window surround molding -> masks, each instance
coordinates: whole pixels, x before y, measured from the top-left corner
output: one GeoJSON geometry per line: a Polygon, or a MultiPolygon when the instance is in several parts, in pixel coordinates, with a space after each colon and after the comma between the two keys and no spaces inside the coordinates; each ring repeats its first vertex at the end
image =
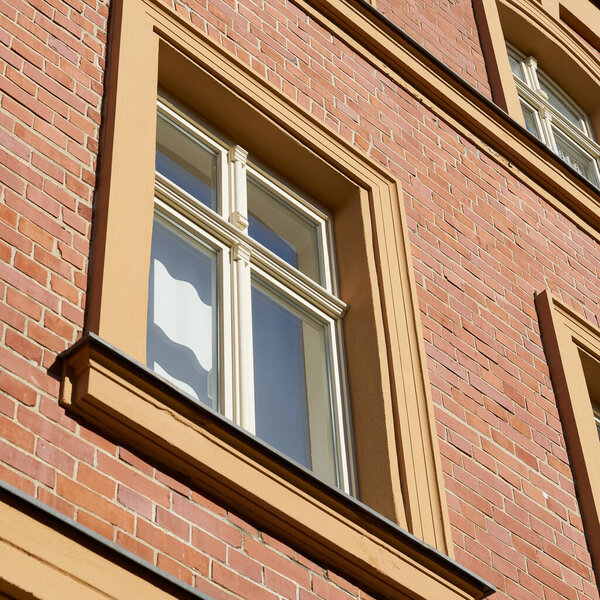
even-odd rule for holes
{"type": "Polygon", "coordinates": [[[255,520],[256,524],[384,597],[421,599],[486,597],[494,588],[450,559],[452,549],[410,257],[400,186],[387,172],[338,137],[212,41],[195,30],[172,9],[152,0],[117,0],[113,5],[111,54],[108,63],[102,162],[96,208],[86,328],[90,333],[62,356],[62,405],[89,422],[192,479],[200,486],[211,475],[210,493],[255,520]],[[254,149],[263,162],[332,211],[338,253],[347,257],[339,263],[341,296],[351,307],[344,321],[360,498],[379,514],[322,482],[207,408],[190,405],[186,396],[144,367],[148,275],[155,181],[154,160],[156,103],[158,87],[163,87],[245,148],[254,149]],[[374,456],[360,450],[365,442],[377,445],[374,456]]]}
{"type": "MultiPolygon", "coordinates": [[[[579,503],[586,529],[586,535],[596,575],[600,576],[600,471],[598,467],[600,460],[600,444],[594,410],[588,389],[580,352],[584,351],[600,363],[600,329],[556,297],[550,291],[546,290],[536,295],[536,307],[538,313],[544,349],[548,360],[552,382],[556,396],[579,499],[579,503]]],[[[591,374],[600,386],[600,368],[597,373],[591,374]]]]}

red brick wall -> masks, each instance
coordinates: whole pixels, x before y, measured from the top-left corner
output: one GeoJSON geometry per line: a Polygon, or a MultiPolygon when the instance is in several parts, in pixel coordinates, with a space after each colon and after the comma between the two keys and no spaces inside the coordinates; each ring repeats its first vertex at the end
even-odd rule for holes
{"type": "Polygon", "coordinates": [[[549,287],[597,325],[598,319],[597,293],[598,245],[469,144],[465,142],[462,162],[447,162],[444,187],[452,192],[439,196],[441,182],[429,185],[430,197],[421,185],[410,202],[415,262],[443,463],[457,560],[494,582],[509,598],[577,597],[577,593],[597,597],[562,429],[540,339],[532,293],[549,287]]]}
{"type": "MultiPolygon", "coordinates": [[[[177,4],[196,26],[335,131],[391,170],[403,184],[456,556],[458,561],[498,586],[497,599],[598,599],[564,440],[540,338],[532,294],[547,287],[597,323],[599,246],[497,163],[289,2],[241,0],[236,13],[226,1],[177,4]]],[[[57,354],[77,339],[83,324],[89,239],[99,131],[107,4],[74,0],[0,0],[0,145],[0,477],[218,599],[242,593],[245,598],[343,599],[368,596],[206,497],[202,492],[71,419],[57,404],[58,380],[50,369],[57,354]]],[[[474,66],[460,72],[484,92],[486,85],[469,5],[452,5],[457,35],[464,36],[474,66]]],[[[432,20],[427,32],[441,26],[432,20]]]]}
{"type": "Polygon", "coordinates": [[[491,99],[491,92],[471,1],[457,0],[410,0],[406,1],[392,0],[376,0],[375,5],[384,15],[440,60],[487,97],[491,99]]]}

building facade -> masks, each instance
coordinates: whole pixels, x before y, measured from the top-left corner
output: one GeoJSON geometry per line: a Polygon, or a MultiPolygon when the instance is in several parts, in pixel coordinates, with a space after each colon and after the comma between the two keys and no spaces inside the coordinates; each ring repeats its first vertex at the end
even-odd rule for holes
{"type": "Polygon", "coordinates": [[[481,0],[465,1],[323,0],[0,0],[0,578],[1,599],[169,598],[294,600],[421,599],[599,600],[600,566],[600,114],[600,7],[589,0],[481,0]]]}

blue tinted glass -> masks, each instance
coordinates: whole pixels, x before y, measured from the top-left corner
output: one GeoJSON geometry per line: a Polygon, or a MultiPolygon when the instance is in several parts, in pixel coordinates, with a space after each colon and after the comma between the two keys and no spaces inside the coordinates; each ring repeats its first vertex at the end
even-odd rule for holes
{"type": "Polygon", "coordinates": [[[253,285],[252,296],[254,379],[256,435],[288,456],[311,469],[311,456],[308,423],[308,414],[304,356],[303,327],[302,319],[265,292],[253,285]]]}
{"type": "Polygon", "coordinates": [[[247,193],[249,228],[249,235],[258,242],[298,270],[319,283],[323,283],[323,275],[320,267],[322,252],[318,226],[295,209],[290,201],[270,188],[249,176],[247,183],[247,193]]]}
{"type": "Polygon", "coordinates": [[[189,135],[185,133],[159,113],[157,123],[156,171],[213,210],[217,210],[217,154],[189,135]]]}
{"type": "Polygon", "coordinates": [[[216,209],[216,203],[215,190],[210,184],[203,181],[197,177],[166,154],[164,154],[157,149],[156,156],[156,171],[171,181],[205,205],[214,210],[216,209]]]}
{"type": "Polygon", "coordinates": [[[249,235],[265,247],[287,262],[294,267],[297,267],[297,259],[296,248],[276,233],[256,217],[251,214],[248,215],[249,223],[249,235]]]}

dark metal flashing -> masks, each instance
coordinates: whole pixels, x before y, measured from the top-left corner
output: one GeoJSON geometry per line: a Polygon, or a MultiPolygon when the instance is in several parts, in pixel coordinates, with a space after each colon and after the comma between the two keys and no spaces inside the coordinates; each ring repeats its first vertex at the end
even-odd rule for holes
{"type": "Polygon", "coordinates": [[[123,366],[158,389],[169,394],[193,409],[205,421],[210,421],[247,445],[258,451],[322,492],[334,498],[353,513],[357,521],[367,526],[372,523],[375,529],[379,529],[401,541],[403,545],[410,548],[427,560],[433,562],[467,582],[481,593],[481,599],[497,591],[495,587],[442,552],[426,543],[350,495],[318,478],[313,472],[296,462],[226,418],[222,415],[183,392],[142,364],[92,332],[85,332],[82,338],[58,356],[58,361],[63,362],[80,348],[87,345],[100,351],[106,356],[123,366]]]}
{"type": "Polygon", "coordinates": [[[116,544],[45,504],[0,479],[0,500],[28,514],[35,515],[39,520],[44,521],[55,529],[65,528],[71,538],[78,541],[87,547],[101,549],[104,555],[114,561],[119,563],[132,572],[137,573],[147,581],[153,582],[159,587],[181,599],[214,600],[214,599],[116,544]]]}

